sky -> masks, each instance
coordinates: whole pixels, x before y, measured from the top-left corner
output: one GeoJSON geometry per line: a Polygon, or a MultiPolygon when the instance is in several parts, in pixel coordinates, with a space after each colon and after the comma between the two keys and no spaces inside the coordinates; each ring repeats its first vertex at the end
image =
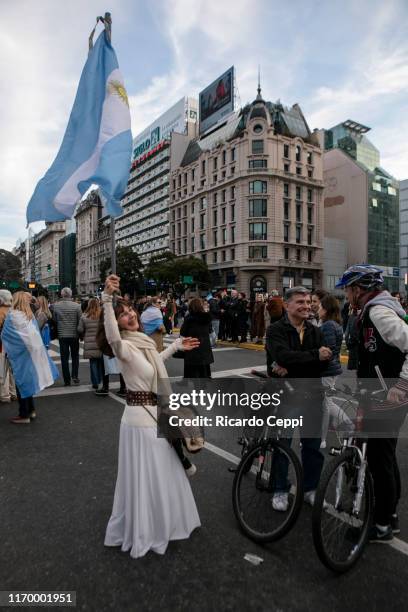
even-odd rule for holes
{"type": "MultiPolygon", "coordinates": [[[[238,99],[242,105],[255,99],[259,64],[263,98],[274,102],[279,98],[284,105],[300,104],[310,128],[329,128],[349,118],[371,127],[368,137],[381,152],[381,165],[398,179],[408,179],[408,39],[407,35],[408,3],[404,0],[330,0],[292,0],[288,2],[266,0],[111,0],[109,7],[96,0],[0,0],[0,53],[3,74],[0,85],[0,248],[11,250],[18,239],[27,237],[25,210],[36,185],[56,156],[64,134],[87,52],[88,38],[98,16],[110,10],[113,21],[112,40],[129,96],[134,137],[184,95],[197,97],[199,92],[232,65],[236,68],[238,99]]],[[[36,223],[31,226],[36,232],[44,225],[36,223]]]]}

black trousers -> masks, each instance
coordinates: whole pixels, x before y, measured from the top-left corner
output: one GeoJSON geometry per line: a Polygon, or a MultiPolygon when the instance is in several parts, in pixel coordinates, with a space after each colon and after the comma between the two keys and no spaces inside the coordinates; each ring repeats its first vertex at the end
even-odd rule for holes
{"type": "Polygon", "coordinates": [[[33,397],[22,398],[19,391],[17,387],[16,388],[17,396],[19,404],[19,416],[22,418],[28,418],[30,415],[35,409],[33,399],[33,397]]]}
{"type": "Polygon", "coordinates": [[[79,361],[79,338],[59,338],[60,349],[61,359],[61,365],[64,381],[64,383],[70,383],[71,377],[69,366],[69,358],[71,354],[72,368],[72,379],[78,379],[79,361]]]}
{"type": "Polygon", "coordinates": [[[364,422],[364,430],[380,434],[385,437],[369,437],[367,444],[367,457],[368,465],[374,481],[375,507],[374,518],[375,522],[381,525],[389,525],[392,515],[396,513],[398,504],[401,494],[401,479],[396,454],[398,434],[404,422],[407,410],[403,409],[390,411],[381,415],[377,413],[376,417],[364,422]],[[385,436],[389,433],[389,438],[385,436]]]}

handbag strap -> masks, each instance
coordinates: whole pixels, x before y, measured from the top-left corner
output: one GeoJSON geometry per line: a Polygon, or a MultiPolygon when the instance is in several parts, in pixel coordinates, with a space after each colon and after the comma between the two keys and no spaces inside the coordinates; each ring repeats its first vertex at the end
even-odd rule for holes
{"type": "Polygon", "coordinates": [[[158,422],[154,415],[148,410],[146,406],[142,404],[142,406],[144,409],[155,422],[158,423],[158,422]]]}

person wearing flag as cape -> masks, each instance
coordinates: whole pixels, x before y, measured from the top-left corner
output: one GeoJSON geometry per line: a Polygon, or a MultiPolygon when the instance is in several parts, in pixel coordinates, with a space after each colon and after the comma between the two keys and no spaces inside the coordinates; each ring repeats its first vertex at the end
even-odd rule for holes
{"type": "Polygon", "coordinates": [[[18,291],[13,295],[12,307],[5,320],[1,339],[11,365],[15,379],[19,404],[19,415],[10,419],[12,424],[29,424],[36,416],[33,397],[43,389],[52,385],[59,375],[56,367],[49,356],[40,333],[38,325],[30,306],[31,294],[23,291],[18,291]]]}

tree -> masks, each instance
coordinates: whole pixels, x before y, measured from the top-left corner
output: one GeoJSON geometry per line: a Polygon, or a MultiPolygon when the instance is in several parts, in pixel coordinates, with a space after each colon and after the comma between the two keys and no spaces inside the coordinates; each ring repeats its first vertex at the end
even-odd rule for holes
{"type": "Polygon", "coordinates": [[[11,281],[21,281],[21,263],[19,258],[8,251],[4,249],[0,249],[0,279],[3,279],[7,284],[11,281]]]}
{"type": "Polygon", "coordinates": [[[186,257],[178,257],[170,252],[166,252],[160,255],[153,256],[145,270],[145,278],[149,280],[154,280],[158,286],[167,287],[171,286],[178,292],[183,292],[186,287],[182,277],[189,276],[193,278],[193,283],[198,285],[199,288],[206,289],[210,287],[211,277],[206,263],[201,259],[192,256],[186,257]]]}
{"type": "MultiPolygon", "coordinates": [[[[121,287],[122,293],[129,293],[131,296],[142,292],[143,284],[142,263],[137,253],[127,246],[125,247],[117,247],[116,252],[116,273],[121,279],[121,287]]],[[[102,284],[104,283],[111,265],[111,258],[107,258],[100,263],[100,276],[102,284]]]]}

